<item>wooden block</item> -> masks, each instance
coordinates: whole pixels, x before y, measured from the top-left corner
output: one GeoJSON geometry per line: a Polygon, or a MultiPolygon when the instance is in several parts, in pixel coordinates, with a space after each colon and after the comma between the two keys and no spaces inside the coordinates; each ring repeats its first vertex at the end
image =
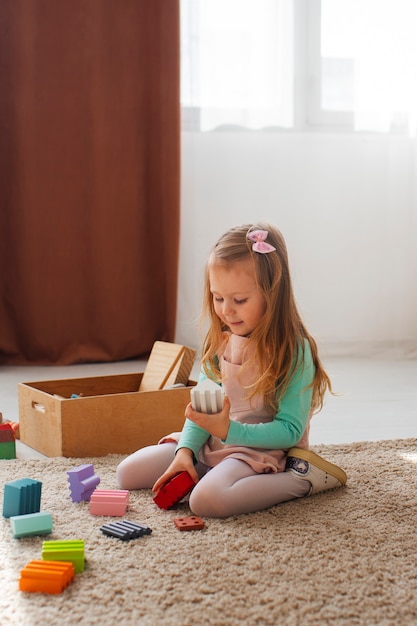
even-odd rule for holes
{"type": "Polygon", "coordinates": [[[40,506],[42,487],[42,482],[28,478],[24,478],[9,482],[4,484],[3,507],[3,516],[7,518],[39,512],[40,506]]]}
{"type": "Polygon", "coordinates": [[[13,442],[15,441],[15,435],[13,430],[11,424],[6,423],[4,424],[0,424],[0,443],[13,442]]]}
{"type": "Polygon", "coordinates": [[[140,384],[139,391],[155,391],[178,384],[187,385],[190,373],[195,359],[196,351],[188,347],[177,344],[159,341],[155,341],[150,355],[140,384]]]}

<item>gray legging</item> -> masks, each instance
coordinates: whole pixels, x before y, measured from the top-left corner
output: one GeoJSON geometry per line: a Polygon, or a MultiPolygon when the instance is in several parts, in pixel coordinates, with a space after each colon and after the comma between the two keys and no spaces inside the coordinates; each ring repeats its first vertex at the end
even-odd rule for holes
{"type": "MultiPolygon", "coordinates": [[[[234,515],[255,512],[289,500],[305,496],[309,492],[310,483],[297,477],[289,472],[258,474],[244,461],[233,458],[226,458],[213,468],[198,464],[196,468],[200,478],[190,495],[189,504],[191,511],[197,516],[222,518],[234,515]]],[[[150,489],[159,477],[163,474],[174,458],[176,444],[169,442],[140,449],[122,461],[117,468],[117,478],[120,488],[129,490],[150,489]]]]}

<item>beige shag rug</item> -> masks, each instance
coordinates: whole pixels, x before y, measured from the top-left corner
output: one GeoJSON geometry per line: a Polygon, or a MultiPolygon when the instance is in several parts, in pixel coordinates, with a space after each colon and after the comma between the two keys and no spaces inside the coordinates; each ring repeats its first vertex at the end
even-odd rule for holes
{"type": "Polygon", "coordinates": [[[101,480],[99,488],[116,489],[115,471],[120,455],[89,459],[52,459],[33,461],[0,461],[1,501],[5,482],[27,477],[42,481],[41,509],[53,515],[53,534],[45,537],[13,538],[9,520],[2,517],[0,552],[0,624],[73,626],[78,623],[103,626],[126,625],[287,625],[296,626],[417,625],[417,439],[330,446],[315,446],[314,450],[344,468],[349,476],[346,488],[283,504],[259,513],[224,520],[206,519],[205,530],[180,533],[176,528],[172,518],[191,514],[183,502],[177,510],[163,511],[156,507],[149,491],[132,492],[128,519],[145,523],[153,529],[152,535],[126,542],[104,536],[98,528],[109,519],[90,515],[88,503],[73,503],[70,497],[66,471],[84,463],[92,463],[101,480]],[[62,594],[23,593],[18,590],[19,572],[30,560],[40,558],[43,539],[85,539],[86,568],[62,594]]]}

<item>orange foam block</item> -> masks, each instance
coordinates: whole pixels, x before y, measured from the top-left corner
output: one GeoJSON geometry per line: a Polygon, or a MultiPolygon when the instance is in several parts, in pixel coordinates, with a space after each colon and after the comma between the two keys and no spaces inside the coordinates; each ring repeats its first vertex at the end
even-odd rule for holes
{"type": "Polygon", "coordinates": [[[125,515],[129,502],[129,490],[100,490],[96,489],[91,495],[90,504],[90,513],[96,515],[123,516],[125,515]]]}
{"type": "Polygon", "coordinates": [[[26,565],[20,572],[19,587],[20,591],[39,592],[57,594],[62,592],[75,578],[75,570],[72,562],[39,560],[33,560],[26,565]]]}

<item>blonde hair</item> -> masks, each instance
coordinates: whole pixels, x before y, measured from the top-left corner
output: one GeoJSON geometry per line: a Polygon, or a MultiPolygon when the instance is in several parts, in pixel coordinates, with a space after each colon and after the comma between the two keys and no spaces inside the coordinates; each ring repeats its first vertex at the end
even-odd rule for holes
{"type": "Polygon", "coordinates": [[[266,402],[276,409],[288,386],[295,372],[294,363],[302,362],[305,340],[309,343],[315,368],[315,375],[311,385],[313,390],[312,399],[312,410],[316,412],[322,408],[326,390],[332,391],[331,382],[320,361],[316,342],[307,330],[301,319],[294,297],[289,269],[287,250],[284,238],[278,230],[269,224],[261,223],[232,228],[222,235],[212,249],[206,268],[203,310],[203,317],[209,317],[210,324],[203,345],[202,366],[208,376],[221,383],[221,376],[217,355],[225,340],[224,332],[227,328],[215,313],[209,278],[209,268],[215,265],[230,265],[243,261],[252,260],[256,282],[265,300],[266,310],[258,326],[250,335],[248,345],[248,353],[253,355],[252,359],[246,361],[245,366],[262,364],[257,381],[248,389],[247,398],[251,398],[258,393],[262,394],[266,402]],[[253,251],[251,242],[246,235],[253,230],[264,230],[268,232],[266,242],[275,247],[275,251],[263,254],[253,251]]]}

